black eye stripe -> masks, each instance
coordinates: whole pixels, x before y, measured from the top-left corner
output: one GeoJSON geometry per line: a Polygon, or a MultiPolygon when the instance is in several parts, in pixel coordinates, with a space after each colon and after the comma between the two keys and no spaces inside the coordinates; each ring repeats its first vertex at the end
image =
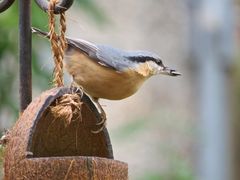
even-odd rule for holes
{"type": "Polygon", "coordinates": [[[133,56],[129,57],[126,57],[130,60],[136,62],[142,62],[143,63],[148,61],[152,61],[156,63],[161,66],[163,65],[161,60],[160,59],[156,59],[152,57],[146,56],[133,56]]]}

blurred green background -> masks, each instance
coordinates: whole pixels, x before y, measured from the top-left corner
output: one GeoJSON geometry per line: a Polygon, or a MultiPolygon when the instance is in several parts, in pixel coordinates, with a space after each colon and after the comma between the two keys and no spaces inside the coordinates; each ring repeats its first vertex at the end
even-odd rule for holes
{"type": "MultiPolygon", "coordinates": [[[[116,159],[122,160],[129,163],[129,169],[130,179],[143,180],[190,180],[195,179],[195,164],[196,122],[194,104],[192,100],[196,96],[192,81],[192,70],[189,64],[188,55],[190,47],[188,43],[189,25],[186,9],[186,3],[180,3],[176,0],[170,2],[166,0],[132,1],[113,2],[105,0],[98,1],[94,0],[74,0],[74,7],[67,11],[68,33],[71,37],[83,38],[95,42],[111,44],[118,47],[128,49],[146,49],[160,52],[169,65],[173,65],[185,74],[183,79],[166,79],[152,78],[137,95],[121,102],[102,101],[108,115],[108,126],[116,159]]],[[[13,6],[6,11],[0,14],[0,131],[3,132],[5,128],[10,128],[16,120],[18,116],[19,97],[18,90],[18,4],[16,1],[13,6]]],[[[52,87],[51,83],[53,66],[49,42],[33,35],[32,69],[33,75],[33,98],[37,96],[42,92],[52,87]]],[[[240,144],[238,139],[240,135],[238,131],[240,127],[239,121],[240,117],[239,111],[240,105],[240,53],[236,51],[234,63],[230,68],[229,85],[232,90],[230,103],[234,121],[230,121],[233,130],[233,148],[235,152],[233,160],[235,172],[237,172],[240,158],[236,155],[240,148],[240,144]]],[[[47,31],[48,27],[47,15],[33,2],[32,7],[32,25],[47,31]]],[[[239,50],[240,38],[240,25],[238,20],[235,31],[236,42],[235,47],[239,50]]],[[[239,1],[235,1],[236,12],[239,8],[239,1]]],[[[236,20],[240,16],[236,13],[236,20]]],[[[233,174],[239,177],[238,172],[233,174]]],[[[69,82],[69,76],[65,80],[69,82]]]]}
{"type": "MultiPolygon", "coordinates": [[[[6,11],[0,14],[0,21],[1,25],[0,32],[1,36],[0,41],[0,82],[1,86],[0,93],[0,113],[7,113],[10,117],[11,120],[15,120],[18,115],[18,104],[19,106],[18,87],[18,3],[16,2],[6,11]]],[[[41,68],[39,61],[42,61],[38,58],[40,53],[37,49],[35,44],[33,43],[32,63],[33,83],[34,88],[40,89],[42,91],[51,88],[51,72],[47,71],[43,68],[41,68]]],[[[82,10],[90,16],[92,17],[92,21],[99,23],[99,25],[104,23],[107,19],[100,11],[96,3],[92,1],[82,0],[80,1],[76,1],[75,4],[78,8],[82,10]]],[[[48,18],[47,14],[40,9],[36,4],[37,3],[32,3],[32,25],[35,27],[41,27],[42,29],[47,31],[48,27],[48,18]]],[[[43,41],[44,45],[48,43],[47,41],[43,41]]],[[[32,38],[35,39],[35,37],[32,38]]],[[[3,127],[0,128],[3,129],[3,127]]]]}

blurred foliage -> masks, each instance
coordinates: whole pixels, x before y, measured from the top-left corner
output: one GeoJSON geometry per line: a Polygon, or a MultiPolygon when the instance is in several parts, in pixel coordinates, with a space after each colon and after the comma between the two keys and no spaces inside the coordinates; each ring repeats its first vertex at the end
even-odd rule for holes
{"type": "Polygon", "coordinates": [[[9,94],[13,87],[13,84],[17,76],[16,69],[17,59],[16,61],[17,53],[17,23],[18,25],[17,16],[17,11],[16,2],[15,5],[7,11],[3,12],[0,16],[0,22],[1,26],[0,31],[1,38],[0,39],[0,82],[1,86],[0,91],[0,113],[3,108],[6,107],[12,110],[13,114],[17,112],[17,106],[16,101],[12,98],[10,94],[9,94]]]}
{"type": "MultiPolygon", "coordinates": [[[[0,115],[3,111],[7,111],[9,115],[8,119],[14,118],[12,119],[16,119],[18,112],[19,97],[18,94],[18,86],[19,82],[18,77],[18,19],[18,1],[14,1],[16,2],[8,9],[4,12],[0,14],[0,25],[1,23],[0,32],[0,86],[0,115]]],[[[44,89],[50,88],[51,74],[45,69],[40,67],[40,65],[38,57],[39,53],[37,51],[38,47],[33,44],[32,59],[32,63],[33,85],[34,88],[43,90],[44,89]]],[[[73,6],[78,7],[89,14],[96,22],[103,23],[106,19],[99,8],[94,1],[90,0],[79,0],[74,2],[73,6]]],[[[47,14],[38,7],[34,1],[32,1],[32,26],[39,27],[42,29],[47,30],[48,19],[47,14]]],[[[35,36],[33,38],[33,42],[37,42],[34,40],[35,36]]],[[[3,127],[0,127],[1,131],[3,127]]],[[[44,42],[47,43],[47,41],[44,42]]]]}
{"type": "Polygon", "coordinates": [[[88,0],[80,0],[76,1],[76,3],[77,4],[79,8],[83,9],[96,23],[97,21],[98,26],[104,25],[109,19],[108,19],[106,14],[104,12],[100,7],[95,4],[97,4],[96,2],[98,1],[88,0]]]}

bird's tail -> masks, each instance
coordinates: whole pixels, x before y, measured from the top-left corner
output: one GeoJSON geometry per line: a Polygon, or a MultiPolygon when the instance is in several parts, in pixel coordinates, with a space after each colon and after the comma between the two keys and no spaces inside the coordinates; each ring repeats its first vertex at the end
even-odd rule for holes
{"type": "Polygon", "coordinates": [[[37,34],[44,37],[49,38],[49,36],[50,38],[49,33],[43,31],[37,28],[33,27],[31,27],[32,33],[37,34]]]}

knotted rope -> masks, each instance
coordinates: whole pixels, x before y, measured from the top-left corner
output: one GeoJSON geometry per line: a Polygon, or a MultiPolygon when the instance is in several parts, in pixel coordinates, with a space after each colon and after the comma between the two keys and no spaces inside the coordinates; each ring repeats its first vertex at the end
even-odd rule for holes
{"type": "MultiPolygon", "coordinates": [[[[53,82],[55,87],[60,87],[64,85],[63,78],[63,64],[64,52],[67,46],[66,37],[65,39],[66,25],[65,12],[61,12],[60,15],[60,20],[59,27],[60,35],[56,34],[55,17],[54,10],[56,5],[58,2],[58,0],[50,0],[49,3],[48,13],[49,19],[49,34],[52,52],[53,53],[54,65],[55,63],[53,74],[53,82]]],[[[80,98],[78,94],[74,93],[70,94],[66,94],[59,98],[55,100],[55,102],[51,107],[50,105],[50,110],[55,120],[58,119],[64,120],[66,126],[70,124],[73,121],[80,118],[81,121],[81,107],[82,103],[80,98]]]]}
{"type": "Polygon", "coordinates": [[[51,48],[53,53],[53,57],[55,65],[53,73],[53,82],[56,87],[59,87],[64,85],[63,78],[63,64],[64,52],[66,48],[67,45],[65,35],[66,29],[66,25],[65,12],[61,12],[60,15],[60,36],[57,35],[55,31],[56,27],[55,26],[55,16],[54,11],[55,7],[58,2],[58,0],[51,0],[49,3],[48,15],[49,17],[49,33],[51,45],[51,48]]]}

